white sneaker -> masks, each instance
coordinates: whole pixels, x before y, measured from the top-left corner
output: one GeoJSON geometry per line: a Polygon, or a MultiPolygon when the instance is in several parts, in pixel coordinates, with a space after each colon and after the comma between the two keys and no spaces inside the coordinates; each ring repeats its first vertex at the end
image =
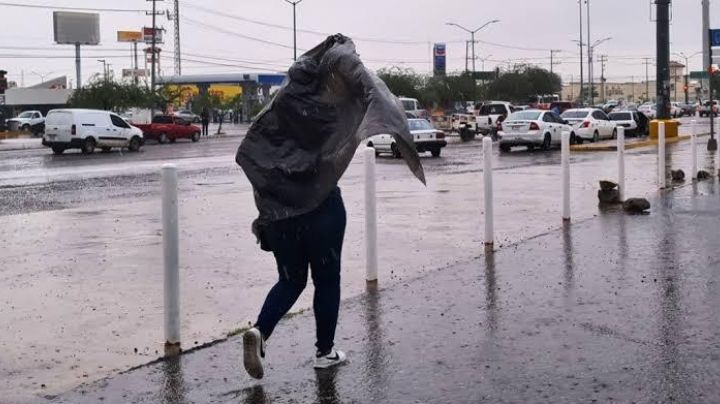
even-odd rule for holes
{"type": "Polygon", "coordinates": [[[323,369],[335,366],[346,362],[347,358],[346,354],[341,351],[333,349],[331,352],[326,355],[322,356],[316,356],[314,364],[314,369],[323,369]]]}
{"type": "Polygon", "coordinates": [[[264,371],[262,361],[265,355],[265,342],[259,330],[253,327],[243,334],[243,343],[244,355],[243,359],[245,368],[249,375],[257,379],[262,379],[264,375],[264,371]]]}

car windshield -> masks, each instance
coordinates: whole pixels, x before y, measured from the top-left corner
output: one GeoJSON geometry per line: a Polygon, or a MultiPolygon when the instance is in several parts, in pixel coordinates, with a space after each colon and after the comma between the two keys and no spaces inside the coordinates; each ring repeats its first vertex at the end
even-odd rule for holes
{"type": "Polygon", "coordinates": [[[574,110],[570,110],[572,111],[566,111],[560,116],[564,119],[577,119],[584,118],[588,115],[588,111],[574,110]]]}
{"type": "Polygon", "coordinates": [[[33,113],[28,111],[24,112],[19,115],[18,114],[18,118],[31,118],[33,113]]]}
{"type": "Polygon", "coordinates": [[[506,109],[504,105],[500,104],[492,104],[488,105],[483,105],[480,110],[479,114],[482,115],[501,115],[506,113],[506,109]]]}
{"type": "Polygon", "coordinates": [[[609,115],[610,120],[615,121],[619,121],[632,120],[632,116],[631,113],[614,113],[609,115]]]}
{"type": "Polygon", "coordinates": [[[403,107],[405,111],[411,111],[415,110],[415,102],[411,100],[403,100],[402,103],[403,107]]]}
{"type": "Polygon", "coordinates": [[[152,121],[153,123],[164,124],[169,124],[173,123],[172,117],[168,116],[155,116],[152,121]]]}
{"type": "Polygon", "coordinates": [[[408,121],[409,125],[411,131],[421,130],[432,129],[432,127],[429,122],[423,119],[420,119],[416,120],[410,120],[408,121]]]}
{"type": "Polygon", "coordinates": [[[510,116],[507,121],[515,121],[534,120],[538,120],[541,112],[539,111],[519,111],[510,115],[510,116]]]}

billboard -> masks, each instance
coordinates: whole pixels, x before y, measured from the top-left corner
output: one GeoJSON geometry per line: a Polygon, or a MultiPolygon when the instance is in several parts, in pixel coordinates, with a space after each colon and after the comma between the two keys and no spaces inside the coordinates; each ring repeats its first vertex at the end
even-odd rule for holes
{"type": "Polygon", "coordinates": [[[67,12],[56,11],[53,13],[54,41],[58,44],[65,44],[98,45],[100,41],[99,18],[99,14],[95,13],[89,13],[67,12]]]}
{"type": "Polygon", "coordinates": [[[143,32],[139,31],[117,31],[117,41],[120,42],[130,42],[130,43],[143,41],[143,32]]]}
{"type": "Polygon", "coordinates": [[[433,72],[435,76],[442,76],[446,75],[446,45],[443,43],[435,43],[433,49],[433,72]]]}
{"type": "MultiPolygon", "coordinates": [[[[152,44],[153,38],[153,27],[143,27],[143,36],[145,44],[152,44]]],[[[163,29],[155,27],[155,38],[156,44],[163,44],[163,29]]]]}
{"type": "Polygon", "coordinates": [[[144,69],[122,69],[122,77],[125,78],[132,77],[130,78],[139,77],[146,77],[150,74],[148,74],[148,70],[144,69]]]}

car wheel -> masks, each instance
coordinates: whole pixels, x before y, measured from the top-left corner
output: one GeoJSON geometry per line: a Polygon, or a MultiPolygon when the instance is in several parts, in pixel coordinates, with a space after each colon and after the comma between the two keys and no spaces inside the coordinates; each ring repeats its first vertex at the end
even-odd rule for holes
{"type": "Polygon", "coordinates": [[[163,133],[161,133],[158,139],[158,142],[161,144],[165,144],[169,142],[169,140],[167,134],[163,133]]]}
{"type": "Polygon", "coordinates": [[[65,148],[61,146],[53,146],[52,149],[53,153],[57,155],[62,155],[65,150],[65,148]]]}
{"type": "Polygon", "coordinates": [[[527,148],[528,151],[530,152],[534,151],[535,147],[534,145],[528,145],[527,148]]]}
{"type": "Polygon", "coordinates": [[[617,129],[613,129],[612,135],[612,139],[616,139],[617,137],[617,129]]]}
{"type": "Polygon", "coordinates": [[[30,131],[31,126],[27,124],[23,124],[25,125],[22,125],[21,130],[24,132],[26,132],[30,131]]]}
{"type": "Polygon", "coordinates": [[[396,144],[392,142],[391,147],[391,151],[394,158],[402,158],[402,156],[396,144]]]}
{"type": "Polygon", "coordinates": [[[101,147],[102,152],[109,152],[111,151],[111,147],[104,146],[106,147],[101,147]]]}
{"type": "Polygon", "coordinates": [[[578,137],[574,134],[576,133],[571,133],[570,136],[570,145],[573,145],[578,144],[578,137]]]}
{"type": "Polygon", "coordinates": [[[500,152],[505,153],[509,153],[511,151],[511,147],[508,145],[502,145],[502,143],[499,147],[500,152]]]}
{"type": "Polygon", "coordinates": [[[596,131],[593,136],[593,143],[595,143],[599,142],[600,138],[599,137],[599,133],[596,131]]]}
{"type": "Polygon", "coordinates": [[[440,156],[441,152],[441,148],[438,147],[431,150],[431,155],[436,158],[440,156]]]}
{"type": "Polygon", "coordinates": [[[198,132],[194,132],[191,138],[192,142],[198,142],[200,137],[200,133],[198,132]]]}
{"type": "Polygon", "coordinates": [[[542,149],[542,150],[546,151],[550,150],[551,144],[551,138],[550,134],[545,134],[545,136],[543,140],[542,149]]]}
{"type": "Polygon", "coordinates": [[[460,132],[460,136],[462,141],[469,141],[473,140],[476,136],[475,132],[467,128],[463,128],[460,132]]]}
{"type": "Polygon", "coordinates": [[[92,138],[87,138],[83,142],[81,150],[83,154],[91,154],[95,151],[96,144],[95,140],[92,138]]]}
{"type": "Polygon", "coordinates": [[[134,136],[130,141],[128,147],[129,151],[134,152],[138,152],[140,149],[141,145],[141,141],[139,137],[138,136],[134,136]]]}

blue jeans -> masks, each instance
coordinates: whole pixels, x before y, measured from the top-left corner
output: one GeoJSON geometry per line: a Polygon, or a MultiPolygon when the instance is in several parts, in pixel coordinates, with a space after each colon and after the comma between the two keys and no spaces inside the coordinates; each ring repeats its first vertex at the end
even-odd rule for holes
{"type": "Polygon", "coordinates": [[[263,236],[269,248],[273,251],[277,264],[279,279],[268,294],[255,326],[259,329],[265,339],[269,338],[280,319],[290,310],[306,286],[309,266],[312,270],[311,276],[315,287],[313,306],[316,323],[316,346],[319,352],[326,353],[333,348],[340,301],[340,285],[341,255],[346,223],[346,213],[339,188],[336,188],[318,208],[307,214],[271,223],[263,229],[263,236]]]}

